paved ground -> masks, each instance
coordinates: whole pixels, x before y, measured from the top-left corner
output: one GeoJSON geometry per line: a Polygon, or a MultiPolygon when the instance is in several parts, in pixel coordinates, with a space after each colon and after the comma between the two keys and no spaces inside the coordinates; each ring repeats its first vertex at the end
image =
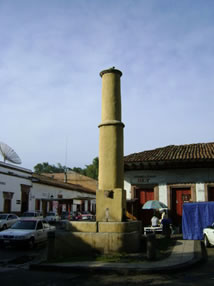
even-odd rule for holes
{"type": "Polygon", "coordinates": [[[198,241],[196,242],[188,240],[177,240],[172,252],[170,256],[160,261],[150,261],[147,259],[140,260],[127,263],[115,263],[91,261],[64,263],[43,263],[46,259],[46,255],[47,251],[46,244],[42,244],[34,249],[28,249],[6,248],[0,250],[0,265],[3,267],[7,267],[11,268],[12,266],[22,268],[28,268],[40,270],[79,272],[83,271],[96,272],[104,272],[131,273],[140,273],[158,272],[171,269],[175,269],[185,267],[192,264],[201,259],[201,243],[198,241]]]}
{"type": "MultiPolygon", "coordinates": [[[[31,286],[74,286],[78,285],[85,286],[102,286],[100,285],[109,286],[116,286],[157,285],[163,285],[184,286],[188,285],[192,286],[205,285],[214,285],[214,275],[213,271],[214,267],[214,248],[210,248],[208,251],[208,260],[197,264],[192,265],[192,267],[188,269],[183,269],[182,271],[174,272],[174,271],[166,273],[130,275],[120,275],[112,273],[105,274],[87,273],[83,271],[80,273],[69,273],[53,272],[35,271],[31,271],[22,267],[16,267],[12,266],[1,272],[1,285],[8,286],[21,286],[26,285],[31,286]]],[[[0,267],[1,269],[5,267],[0,267]]]]}
{"type": "MultiPolygon", "coordinates": [[[[1,284],[7,286],[14,286],[14,282],[18,286],[28,285],[37,286],[66,286],[83,285],[81,286],[120,285],[126,285],[130,286],[137,285],[205,285],[214,285],[214,276],[213,272],[214,264],[214,248],[208,249],[208,260],[182,268],[177,271],[174,269],[168,269],[168,271],[155,273],[136,273],[132,274],[123,272],[118,274],[111,271],[100,273],[97,271],[85,271],[85,269],[65,273],[53,271],[29,270],[29,264],[37,261],[45,255],[46,250],[44,246],[40,246],[39,248],[32,250],[22,250],[6,249],[0,250],[0,260],[1,284]]],[[[190,241],[185,241],[188,243],[178,243],[174,250],[174,259],[172,255],[167,262],[162,261],[162,266],[165,265],[176,258],[176,261],[186,261],[194,258],[193,252],[189,249],[197,250],[190,241]]],[[[168,267],[173,265],[169,264],[168,267]]]]}
{"type": "Polygon", "coordinates": [[[171,255],[165,259],[156,261],[146,259],[129,262],[125,263],[126,262],[110,262],[88,261],[56,263],[31,263],[31,269],[55,271],[74,272],[78,272],[85,271],[98,273],[103,272],[108,273],[106,272],[125,273],[154,273],[167,271],[177,269],[186,268],[193,263],[195,263],[202,258],[201,253],[201,241],[185,240],[176,240],[176,244],[173,248],[171,255]]]}
{"type": "Polygon", "coordinates": [[[47,250],[46,245],[47,247],[46,242],[42,244],[38,245],[38,247],[33,249],[25,248],[0,248],[0,272],[5,271],[3,270],[7,268],[11,269],[15,267],[16,268],[22,268],[27,269],[29,268],[29,264],[33,262],[36,263],[40,261],[45,259],[47,250]]]}

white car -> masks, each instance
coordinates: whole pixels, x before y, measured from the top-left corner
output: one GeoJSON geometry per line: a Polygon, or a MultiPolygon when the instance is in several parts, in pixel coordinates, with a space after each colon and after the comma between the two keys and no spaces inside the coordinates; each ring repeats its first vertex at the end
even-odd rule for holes
{"type": "Polygon", "coordinates": [[[214,245],[214,222],[212,225],[205,228],[203,230],[204,243],[206,247],[208,247],[212,245],[214,245]]]}
{"type": "Polygon", "coordinates": [[[35,219],[34,220],[30,219],[31,220],[20,220],[15,223],[11,228],[0,232],[0,244],[5,246],[6,245],[15,245],[13,246],[22,245],[27,245],[32,248],[34,245],[40,242],[47,241],[48,236],[48,232],[53,232],[55,231],[55,227],[49,225],[47,221],[46,221],[35,219]]]}
{"type": "Polygon", "coordinates": [[[4,230],[11,227],[18,219],[19,221],[19,217],[17,215],[10,213],[3,213],[1,214],[0,215],[0,229],[3,229],[4,230]]]}
{"type": "Polygon", "coordinates": [[[81,220],[94,220],[94,215],[87,211],[86,212],[82,212],[81,216],[81,220]]]}
{"type": "Polygon", "coordinates": [[[60,217],[57,213],[53,212],[48,212],[45,218],[48,222],[56,222],[60,220],[60,217]]]}
{"type": "Polygon", "coordinates": [[[25,220],[26,218],[26,220],[33,219],[43,219],[43,216],[41,212],[39,211],[26,211],[28,212],[24,212],[21,216],[21,220],[25,220]]]}

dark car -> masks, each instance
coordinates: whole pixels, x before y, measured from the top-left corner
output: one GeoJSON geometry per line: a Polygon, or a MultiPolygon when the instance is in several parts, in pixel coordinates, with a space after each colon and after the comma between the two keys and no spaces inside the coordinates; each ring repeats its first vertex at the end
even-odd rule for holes
{"type": "Polygon", "coordinates": [[[73,220],[74,218],[74,213],[72,211],[68,212],[69,211],[63,211],[61,215],[61,219],[64,220],[73,220]]]}

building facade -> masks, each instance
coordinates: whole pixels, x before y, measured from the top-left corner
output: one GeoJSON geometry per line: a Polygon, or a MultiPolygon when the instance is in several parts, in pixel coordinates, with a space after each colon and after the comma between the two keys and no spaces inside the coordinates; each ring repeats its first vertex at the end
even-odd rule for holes
{"type": "Polygon", "coordinates": [[[177,146],[173,145],[148,151],[133,154],[126,156],[124,160],[125,164],[125,187],[127,194],[127,199],[135,203],[136,216],[138,216],[145,202],[149,200],[158,200],[166,204],[170,211],[174,224],[181,224],[182,212],[182,206],[184,202],[214,201],[214,143],[205,143],[203,144],[193,144],[177,146]]]}
{"type": "Polygon", "coordinates": [[[31,170],[0,162],[0,212],[12,212],[20,214],[26,211],[41,210],[45,216],[46,211],[54,210],[59,213],[65,210],[69,210],[74,211],[78,210],[95,211],[95,192],[77,185],[61,182],[47,177],[34,174],[31,170]]]}

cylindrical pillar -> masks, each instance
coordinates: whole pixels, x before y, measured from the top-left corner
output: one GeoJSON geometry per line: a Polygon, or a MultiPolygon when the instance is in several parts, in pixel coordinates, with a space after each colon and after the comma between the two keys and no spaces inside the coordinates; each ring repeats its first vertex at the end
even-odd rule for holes
{"type": "Polygon", "coordinates": [[[121,222],[125,214],[126,206],[126,195],[123,188],[124,184],[124,172],[123,149],[123,131],[124,125],[121,121],[121,105],[120,82],[121,72],[114,68],[102,71],[100,75],[102,78],[102,110],[101,123],[99,126],[100,130],[99,145],[99,168],[98,189],[96,193],[96,220],[99,222],[107,221],[112,222],[121,222]]]}
{"type": "Polygon", "coordinates": [[[112,69],[105,70],[100,73],[100,75],[102,78],[102,110],[101,123],[99,126],[100,130],[99,147],[99,189],[104,190],[109,190],[117,188],[123,189],[124,179],[123,147],[123,131],[124,125],[121,121],[121,103],[120,82],[120,78],[122,75],[121,71],[111,68],[112,69]]]}

